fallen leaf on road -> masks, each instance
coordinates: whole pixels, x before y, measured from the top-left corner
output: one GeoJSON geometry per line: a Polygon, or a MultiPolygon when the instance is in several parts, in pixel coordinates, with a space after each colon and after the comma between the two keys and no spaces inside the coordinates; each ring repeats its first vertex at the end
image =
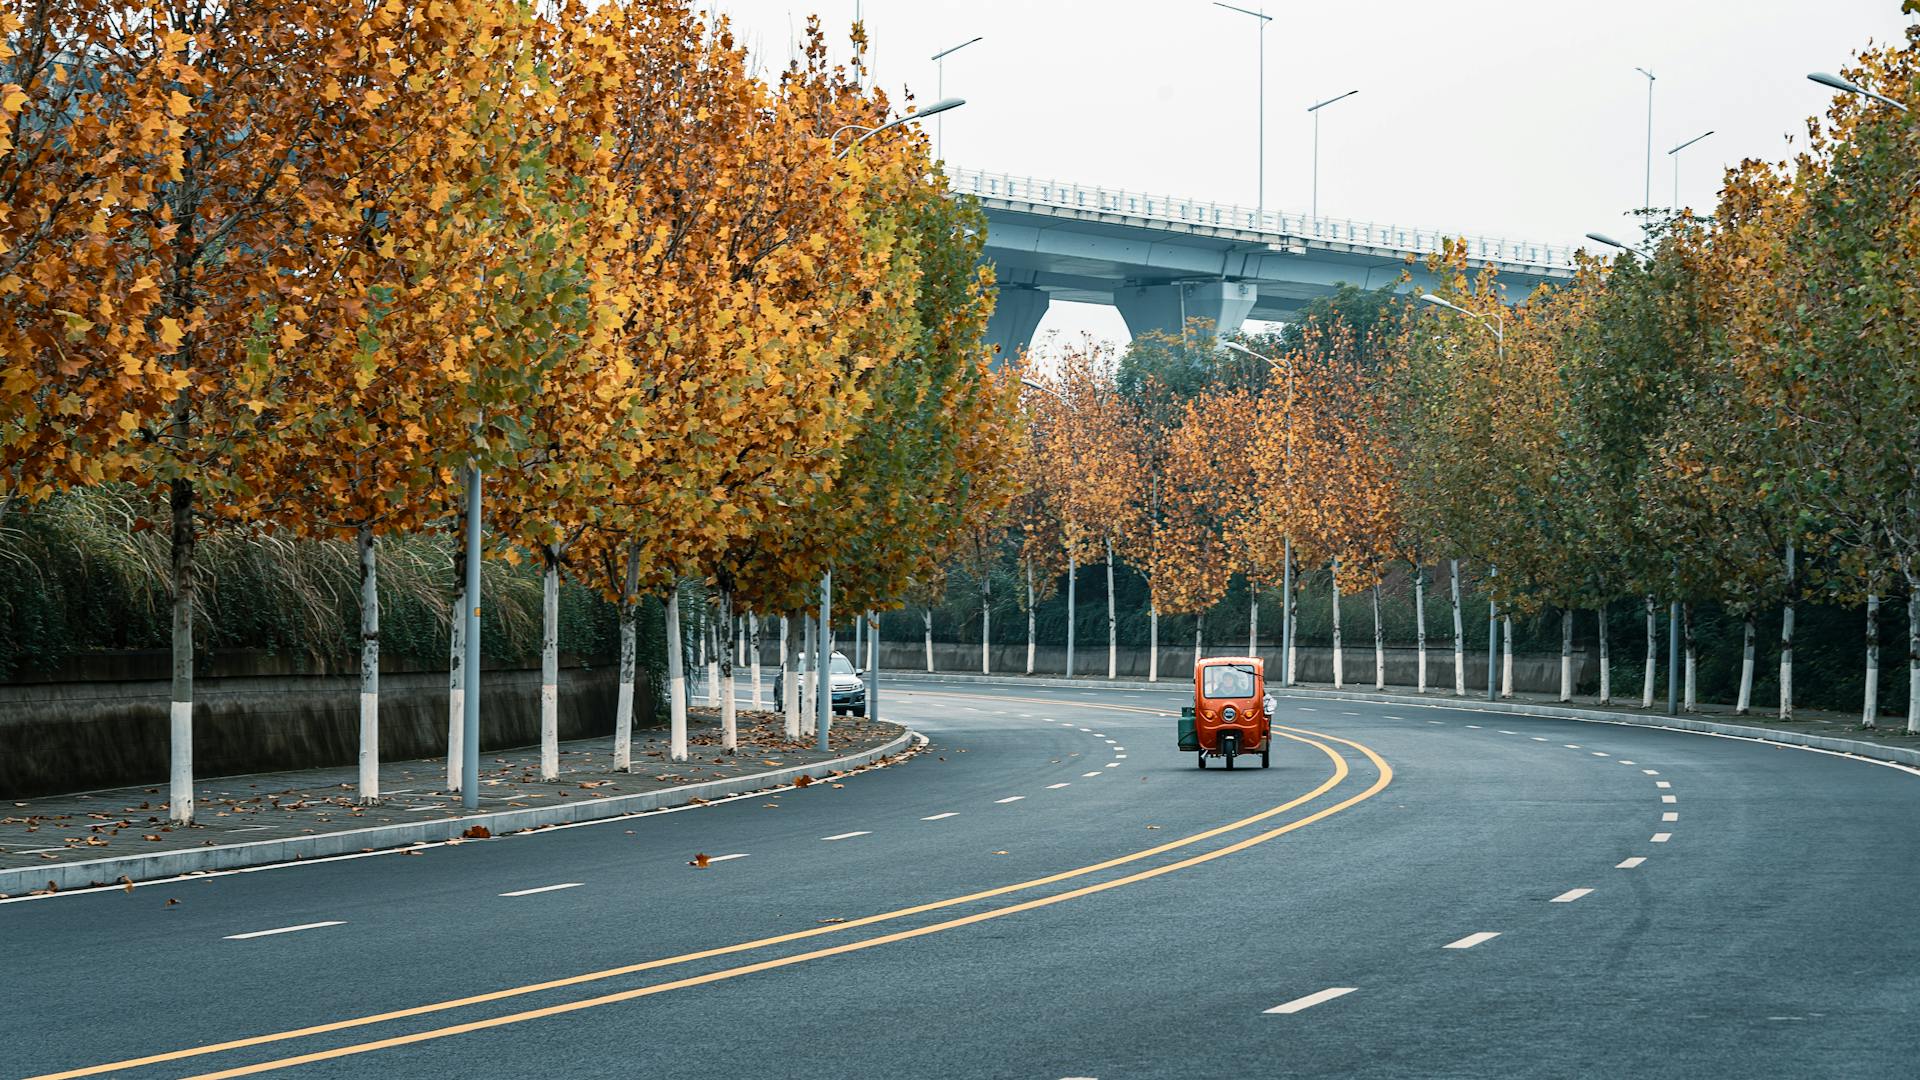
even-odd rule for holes
{"type": "Polygon", "coordinates": [[[1157,830],[1161,828],[1160,826],[1156,825],[1147,825],[1145,829],[1153,830],[1157,830]]]}
{"type": "Polygon", "coordinates": [[[165,901],[164,907],[170,907],[179,905],[180,901],[174,898],[170,898],[165,901]]]}
{"type": "Polygon", "coordinates": [[[802,774],[795,779],[794,784],[795,788],[804,788],[810,785],[814,782],[812,777],[806,774],[802,774]]]}
{"type": "Polygon", "coordinates": [[[688,865],[700,868],[708,868],[710,864],[710,857],[704,853],[698,853],[688,865]]]}
{"type": "Polygon", "coordinates": [[[482,839],[491,838],[492,835],[489,829],[483,825],[473,825],[462,832],[462,837],[466,839],[482,839]]]}
{"type": "Polygon", "coordinates": [[[134,886],[129,877],[123,874],[119,879],[124,888],[124,891],[130,894],[134,891],[134,886]]]}
{"type": "Polygon", "coordinates": [[[831,924],[842,923],[846,921],[843,917],[830,917],[817,920],[822,924],[831,924]]]}
{"type": "Polygon", "coordinates": [[[997,850],[991,853],[997,855],[1007,855],[1010,853],[1005,850],[997,850]]]}

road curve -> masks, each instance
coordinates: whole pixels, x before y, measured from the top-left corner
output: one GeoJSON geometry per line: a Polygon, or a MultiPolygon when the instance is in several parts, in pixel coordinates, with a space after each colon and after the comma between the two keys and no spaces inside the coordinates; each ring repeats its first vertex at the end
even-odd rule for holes
{"type": "Polygon", "coordinates": [[[7,1008],[0,1011],[0,1076],[549,1076],[1234,1077],[1253,1075],[1466,1076],[1906,1076],[1916,1048],[1903,1005],[1920,989],[1920,941],[1905,912],[1920,887],[1920,779],[1910,771],[1810,752],[1671,732],[1428,708],[1283,697],[1274,767],[1200,771],[1172,745],[1180,691],[954,687],[899,679],[883,696],[884,711],[930,738],[920,757],[830,784],[678,812],[386,856],[0,905],[7,1008]]]}

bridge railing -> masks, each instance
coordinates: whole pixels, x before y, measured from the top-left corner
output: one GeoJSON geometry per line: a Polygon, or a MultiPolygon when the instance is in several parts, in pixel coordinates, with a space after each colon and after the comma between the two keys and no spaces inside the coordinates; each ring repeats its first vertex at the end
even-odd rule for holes
{"type": "Polygon", "coordinates": [[[951,189],[983,198],[997,198],[1075,209],[1120,213],[1155,220],[1235,229],[1329,242],[1357,244],[1423,254],[1438,252],[1445,240],[1465,241],[1469,259],[1568,269],[1573,265],[1573,249],[1566,246],[1482,236],[1452,234],[1435,230],[1270,210],[1263,213],[1247,207],[969,169],[949,169],[951,189]]]}

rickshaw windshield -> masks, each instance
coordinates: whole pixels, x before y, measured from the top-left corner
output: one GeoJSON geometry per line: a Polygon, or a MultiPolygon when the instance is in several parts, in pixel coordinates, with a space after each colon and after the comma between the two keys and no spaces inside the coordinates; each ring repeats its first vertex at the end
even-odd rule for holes
{"type": "Polygon", "coordinates": [[[1255,691],[1255,676],[1252,668],[1247,666],[1219,665],[1204,669],[1202,689],[1205,697],[1212,698],[1247,698],[1253,696],[1255,691]]]}

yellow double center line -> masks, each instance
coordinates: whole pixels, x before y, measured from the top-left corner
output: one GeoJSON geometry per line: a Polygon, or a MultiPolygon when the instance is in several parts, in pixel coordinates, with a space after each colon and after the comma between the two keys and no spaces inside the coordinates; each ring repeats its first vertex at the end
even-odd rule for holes
{"type": "MultiPolygon", "coordinates": [[[[1342,738],[1275,725],[1276,734],[1320,749],[1334,764],[1332,775],[1311,791],[1258,814],[1127,855],[1035,879],[811,929],[558,979],[334,1022],[178,1050],[33,1077],[27,1080],[65,1080],[308,1037],[441,1012],[794,942],[1032,889],[1131,863],[1257,824],[1317,799],[1344,781],[1351,771],[1344,757],[1321,739],[1351,747],[1366,756],[1378,771],[1377,779],[1364,791],[1306,816],[1214,850],[1135,873],[1067,891],[919,927],[685,978],[539,1008],[197,1075],[192,1080],[242,1076],[427,1041],[613,1004],[903,941],[1060,903],[1167,874],[1250,848],[1335,814],[1375,795],[1392,780],[1392,768],[1371,749],[1342,738]]],[[[1075,707],[1158,714],[1157,710],[1075,702],[1075,707]]]]}

